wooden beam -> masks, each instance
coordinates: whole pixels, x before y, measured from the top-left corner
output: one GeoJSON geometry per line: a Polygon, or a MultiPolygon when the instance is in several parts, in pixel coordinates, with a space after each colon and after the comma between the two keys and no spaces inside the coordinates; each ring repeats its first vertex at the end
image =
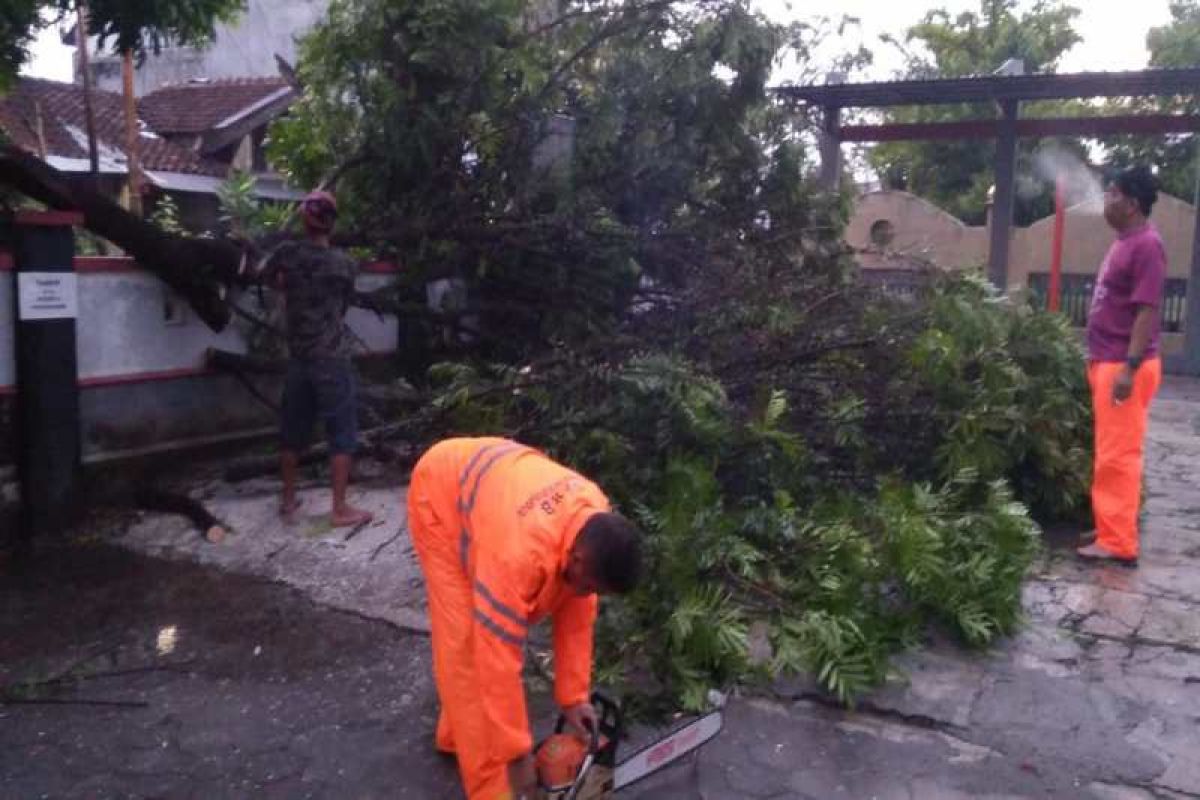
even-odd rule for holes
{"type": "Polygon", "coordinates": [[[994,286],[1003,292],[1007,290],[1007,283],[1010,242],[1010,234],[1014,218],[1017,126],[1019,105],[1017,101],[1008,100],[1001,103],[1004,118],[1001,122],[995,158],[995,193],[991,214],[988,276],[994,286]]]}
{"type": "Polygon", "coordinates": [[[993,120],[975,120],[971,121],[934,123],[905,123],[843,126],[840,130],[841,141],[866,143],[873,142],[922,141],[976,139],[990,139],[998,137],[999,123],[993,120]]]}
{"type": "MultiPolygon", "coordinates": [[[[1200,132],[1200,116],[1163,114],[1159,115],[1128,115],[1095,117],[1023,119],[1017,121],[1016,134],[1019,138],[1055,137],[1090,137],[1112,135],[1157,135],[1200,132]]],[[[1000,136],[1001,120],[968,120],[970,121],[935,123],[907,123],[842,126],[838,132],[842,142],[880,142],[926,140],[994,139],[1000,136]]]]}
{"type": "Polygon", "coordinates": [[[821,169],[820,177],[822,189],[835,193],[839,188],[842,165],[841,157],[840,114],[840,108],[829,106],[823,109],[823,119],[822,134],[820,139],[821,169]]]}
{"type": "Polygon", "coordinates": [[[1105,72],[925,79],[859,83],[827,83],[823,85],[777,87],[773,91],[780,96],[815,106],[837,106],[844,109],[853,108],[1018,101],[1103,97],[1140,97],[1193,96],[1200,81],[1200,67],[1188,67],[1117,72],[1105,72]]]}

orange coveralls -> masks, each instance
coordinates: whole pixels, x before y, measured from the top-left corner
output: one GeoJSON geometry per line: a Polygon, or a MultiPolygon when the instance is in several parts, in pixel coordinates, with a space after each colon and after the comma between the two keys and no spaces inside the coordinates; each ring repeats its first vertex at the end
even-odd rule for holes
{"type": "Polygon", "coordinates": [[[1139,552],[1138,517],[1142,487],[1144,444],[1150,404],[1160,385],[1162,370],[1161,360],[1156,357],[1144,361],[1135,373],[1132,395],[1119,405],[1112,400],[1113,385],[1125,363],[1090,362],[1087,375],[1092,392],[1095,429],[1095,455],[1092,491],[1092,505],[1098,545],[1120,558],[1136,558],[1139,552]]]}
{"type": "Polygon", "coordinates": [[[511,797],[506,764],[532,751],[522,678],[525,642],[530,626],[552,614],[556,700],[563,708],[589,700],[593,628],[597,610],[597,596],[577,597],[563,579],[563,570],[579,529],[592,514],[610,510],[607,498],[594,484],[531,448],[500,438],[461,438],[442,441],[425,453],[414,468],[408,495],[409,527],[426,580],[432,639],[434,675],[441,706],[436,735],[437,749],[456,754],[464,787],[469,800],[506,800],[511,797]]]}

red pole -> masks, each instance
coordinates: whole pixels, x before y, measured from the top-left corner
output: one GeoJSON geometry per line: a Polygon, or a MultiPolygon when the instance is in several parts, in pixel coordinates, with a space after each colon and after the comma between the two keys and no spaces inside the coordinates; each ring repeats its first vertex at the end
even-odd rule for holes
{"type": "Polygon", "coordinates": [[[1060,307],[1062,259],[1064,238],[1065,216],[1065,195],[1063,179],[1060,175],[1056,181],[1055,192],[1055,215],[1053,245],[1048,301],[1048,310],[1053,311],[1059,311],[1060,307]]]}

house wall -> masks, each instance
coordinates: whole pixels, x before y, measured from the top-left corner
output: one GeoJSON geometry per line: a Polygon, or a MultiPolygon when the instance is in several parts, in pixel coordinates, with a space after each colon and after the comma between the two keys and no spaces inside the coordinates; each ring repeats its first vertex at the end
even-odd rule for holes
{"type": "MultiPolygon", "coordinates": [[[[946,269],[958,269],[987,264],[990,232],[986,226],[969,226],[928,202],[906,192],[884,190],[864,194],[857,200],[846,231],[846,242],[856,249],[871,249],[870,230],[880,220],[892,222],[896,237],[887,249],[895,254],[911,256],[946,269]]],[[[1102,217],[1100,202],[1076,205],[1067,211],[1064,233],[1063,271],[1072,274],[1095,274],[1113,238],[1113,233],[1102,217]]],[[[1187,278],[1190,271],[1195,209],[1191,204],[1163,194],[1154,209],[1151,219],[1160,232],[1167,250],[1170,277],[1187,278]]],[[[1047,217],[1026,228],[1014,228],[1010,253],[1009,286],[1024,287],[1030,272],[1048,272],[1053,242],[1053,217],[1047,217]]]]}
{"type": "MultiPolygon", "coordinates": [[[[865,193],[857,199],[846,232],[847,244],[858,250],[877,250],[870,238],[871,227],[882,220],[891,223],[896,234],[886,251],[892,255],[931,263],[944,269],[962,269],[987,264],[989,244],[988,226],[969,226],[919,197],[900,191],[882,190],[865,193]]],[[[1102,202],[1098,199],[1068,208],[1064,225],[1063,274],[1095,275],[1115,235],[1102,217],[1102,202]]],[[[1168,258],[1168,276],[1187,279],[1190,275],[1195,212],[1193,205],[1161,193],[1151,218],[1163,238],[1168,258]]],[[[1028,286],[1030,273],[1049,272],[1052,258],[1054,219],[1052,215],[1025,228],[1013,229],[1008,273],[1010,289],[1022,289],[1028,286]]],[[[862,258],[862,269],[894,268],[898,259],[862,258]]],[[[1163,351],[1172,355],[1182,349],[1182,335],[1164,334],[1163,351]]]]}
{"type": "Polygon", "coordinates": [[[987,232],[985,228],[970,226],[923,199],[905,192],[891,191],[876,191],[858,197],[845,234],[847,242],[857,250],[872,248],[871,229],[878,222],[890,223],[896,236],[886,249],[947,268],[963,268],[985,263],[987,252],[987,232]]]}
{"type": "MultiPolygon", "coordinates": [[[[219,24],[214,42],[202,50],[178,47],[164,49],[159,55],[150,54],[135,73],[135,93],[140,96],[163,86],[201,78],[207,79],[279,75],[274,56],[278,54],[294,66],[297,60],[297,39],[310,29],[327,11],[330,0],[249,0],[246,9],[232,25],[219,24]]],[[[106,90],[120,92],[122,88],[120,60],[110,55],[93,55],[96,86],[106,90]]]]}
{"type": "MultiPolygon", "coordinates": [[[[205,369],[205,350],[215,348],[242,353],[247,351],[246,323],[236,321],[220,334],[212,332],[172,290],[126,258],[78,258],[75,265],[78,278],[77,354],[85,460],[103,460],[146,448],[167,449],[245,435],[275,426],[274,414],[259,403],[234,378],[205,369]]],[[[0,465],[13,462],[12,403],[17,391],[14,358],[14,272],[8,255],[0,253],[0,465]]],[[[353,309],[347,316],[347,323],[364,345],[363,355],[394,353],[399,335],[397,318],[353,309]]],[[[359,276],[359,288],[368,292],[390,283],[392,275],[383,269],[359,276]]],[[[254,378],[267,396],[279,396],[278,379],[254,378]]],[[[234,299],[248,308],[257,301],[256,292],[234,299]]]]}
{"type": "MultiPolygon", "coordinates": [[[[1102,217],[1102,203],[1098,200],[1068,208],[1064,222],[1063,273],[1095,275],[1114,237],[1113,232],[1102,217]]],[[[1151,219],[1161,235],[1167,252],[1169,276],[1179,278],[1188,278],[1191,266],[1193,229],[1195,225],[1195,210],[1192,205],[1163,193],[1155,205],[1151,219]]],[[[1029,272],[1049,272],[1052,256],[1054,219],[1051,215],[1028,227],[1015,229],[1009,275],[1009,285],[1027,286],[1029,272]]]]}

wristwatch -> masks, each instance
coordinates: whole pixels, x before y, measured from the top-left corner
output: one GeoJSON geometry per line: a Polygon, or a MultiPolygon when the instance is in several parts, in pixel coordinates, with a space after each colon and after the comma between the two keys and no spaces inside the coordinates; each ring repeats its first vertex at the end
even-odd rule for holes
{"type": "Polygon", "coordinates": [[[1144,356],[1129,356],[1126,362],[1131,371],[1135,371],[1140,367],[1144,360],[1144,356]]]}

